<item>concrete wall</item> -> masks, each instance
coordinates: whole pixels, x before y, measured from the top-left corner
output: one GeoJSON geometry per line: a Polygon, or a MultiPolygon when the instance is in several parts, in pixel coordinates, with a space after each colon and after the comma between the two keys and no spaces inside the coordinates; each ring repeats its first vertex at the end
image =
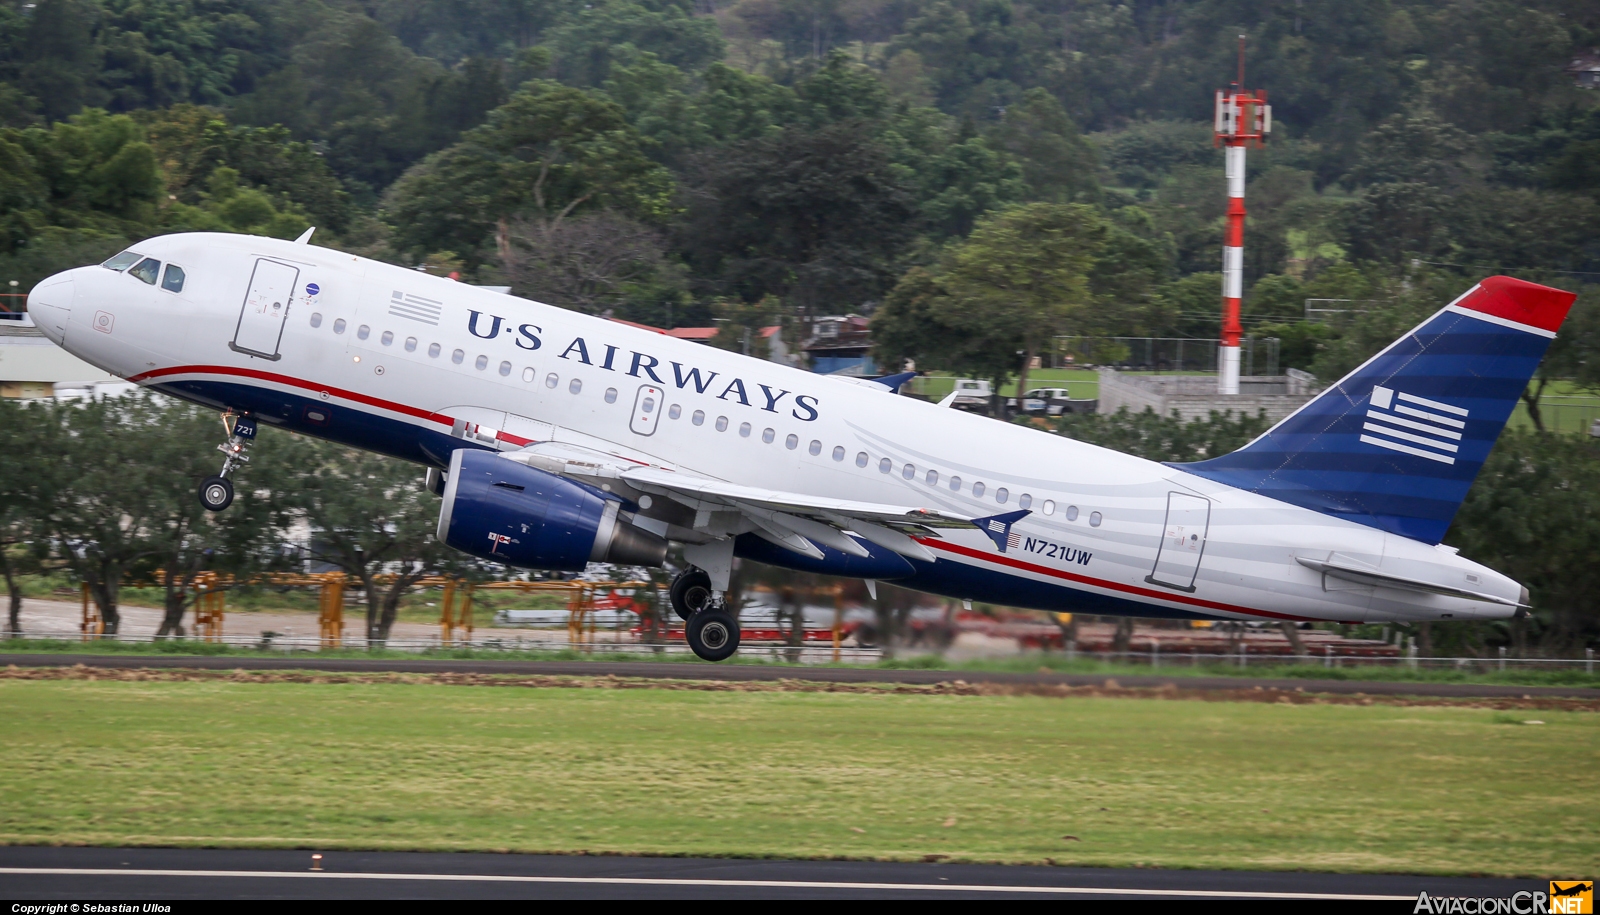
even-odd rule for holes
{"type": "Polygon", "coordinates": [[[1227,397],[1218,393],[1216,376],[1207,375],[1132,375],[1103,367],[1099,372],[1099,398],[1097,413],[1111,415],[1125,407],[1133,414],[1149,409],[1164,417],[1175,412],[1185,422],[1208,418],[1212,412],[1254,416],[1263,410],[1272,423],[1280,420],[1311,399],[1317,391],[1314,376],[1293,369],[1290,376],[1245,376],[1240,379],[1240,395],[1227,397]]]}
{"type": "Polygon", "coordinates": [[[52,396],[55,385],[66,382],[85,387],[100,382],[122,382],[118,378],[75,357],[52,342],[33,325],[9,321],[0,321],[0,398],[38,398],[52,396]]]}

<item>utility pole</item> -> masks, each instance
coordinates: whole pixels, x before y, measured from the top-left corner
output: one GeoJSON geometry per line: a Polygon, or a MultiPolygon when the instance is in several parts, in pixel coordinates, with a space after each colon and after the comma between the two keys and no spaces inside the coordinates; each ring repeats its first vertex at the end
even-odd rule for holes
{"type": "Polygon", "coordinates": [[[1218,352],[1218,392],[1225,395],[1239,394],[1240,339],[1242,332],[1240,321],[1240,305],[1242,294],[1243,238],[1245,217],[1246,149],[1251,146],[1262,148],[1271,129],[1271,112],[1265,90],[1244,90],[1244,66],[1245,34],[1239,34],[1237,79],[1228,90],[1217,90],[1214,120],[1214,145],[1225,147],[1225,167],[1229,199],[1227,212],[1228,224],[1223,255],[1223,313],[1221,337],[1218,352]]]}

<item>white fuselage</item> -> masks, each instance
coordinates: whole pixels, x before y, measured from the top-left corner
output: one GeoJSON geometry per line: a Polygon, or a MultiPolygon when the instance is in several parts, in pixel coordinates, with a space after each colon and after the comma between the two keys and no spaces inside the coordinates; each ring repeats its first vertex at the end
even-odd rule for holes
{"type": "Polygon", "coordinates": [[[947,573],[904,583],[956,597],[1060,610],[1243,619],[1420,620],[1507,617],[1512,606],[1444,594],[1356,583],[1305,566],[1298,559],[1343,561],[1392,575],[1519,600],[1518,583],[1451,551],[1219,484],[1168,466],[1037,431],[314,246],[248,236],[189,234],[152,239],[133,250],[184,269],[180,293],[101,267],[79,268],[39,284],[31,307],[38,325],[75,355],[120,376],[213,406],[252,412],[260,421],[424,462],[447,463],[449,437],[482,426],[502,451],[564,436],[644,461],[755,487],[982,516],[1029,508],[1006,551],[977,529],[945,529],[925,542],[947,573]],[[666,408],[644,418],[633,408],[641,385],[662,389],[666,408]],[[278,290],[285,302],[251,303],[278,290]],[[278,267],[256,276],[262,259],[278,267]]]}

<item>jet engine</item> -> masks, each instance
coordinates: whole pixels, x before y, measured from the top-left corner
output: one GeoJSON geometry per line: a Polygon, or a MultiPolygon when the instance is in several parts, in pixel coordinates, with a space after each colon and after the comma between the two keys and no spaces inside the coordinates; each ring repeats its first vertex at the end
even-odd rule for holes
{"type": "Polygon", "coordinates": [[[441,542],[471,555],[512,566],[551,571],[582,571],[588,562],[611,562],[630,565],[662,566],[668,546],[664,538],[631,524],[621,517],[625,504],[616,497],[587,485],[482,451],[463,449],[454,451],[445,486],[437,534],[441,542]]]}

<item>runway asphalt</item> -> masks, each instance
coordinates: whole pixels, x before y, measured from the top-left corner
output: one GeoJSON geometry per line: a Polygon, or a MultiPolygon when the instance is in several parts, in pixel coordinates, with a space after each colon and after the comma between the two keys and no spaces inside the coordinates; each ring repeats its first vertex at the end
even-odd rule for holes
{"type": "Polygon", "coordinates": [[[123,902],[210,899],[701,899],[846,899],[1142,899],[1151,901],[1212,899],[1388,901],[1410,905],[1421,891],[1433,896],[1508,897],[1521,890],[1547,891],[1544,880],[1311,873],[1088,868],[952,864],[384,852],[324,852],[320,872],[312,870],[312,850],[0,847],[0,899],[7,901],[123,902]]]}
{"type": "Polygon", "coordinates": [[[679,662],[621,661],[509,661],[485,660],[282,657],[187,656],[15,653],[0,655],[0,666],[47,667],[82,665],[107,668],[179,668],[221,670],[310,670],[334,672],[379,672],[599,676],[736,681],[804,680],[817,682],[927,684],[956,681],[1019,684],[1203,690],[1277,689],[1331,694],[1394,695],[1463,698],[1570,698],[1600,700],[1600,688],[1555,686],[1521,686],[1492,684],[1207,676],[1093,675],[940,670],[822,667],[807,668],[679,662]]]}

